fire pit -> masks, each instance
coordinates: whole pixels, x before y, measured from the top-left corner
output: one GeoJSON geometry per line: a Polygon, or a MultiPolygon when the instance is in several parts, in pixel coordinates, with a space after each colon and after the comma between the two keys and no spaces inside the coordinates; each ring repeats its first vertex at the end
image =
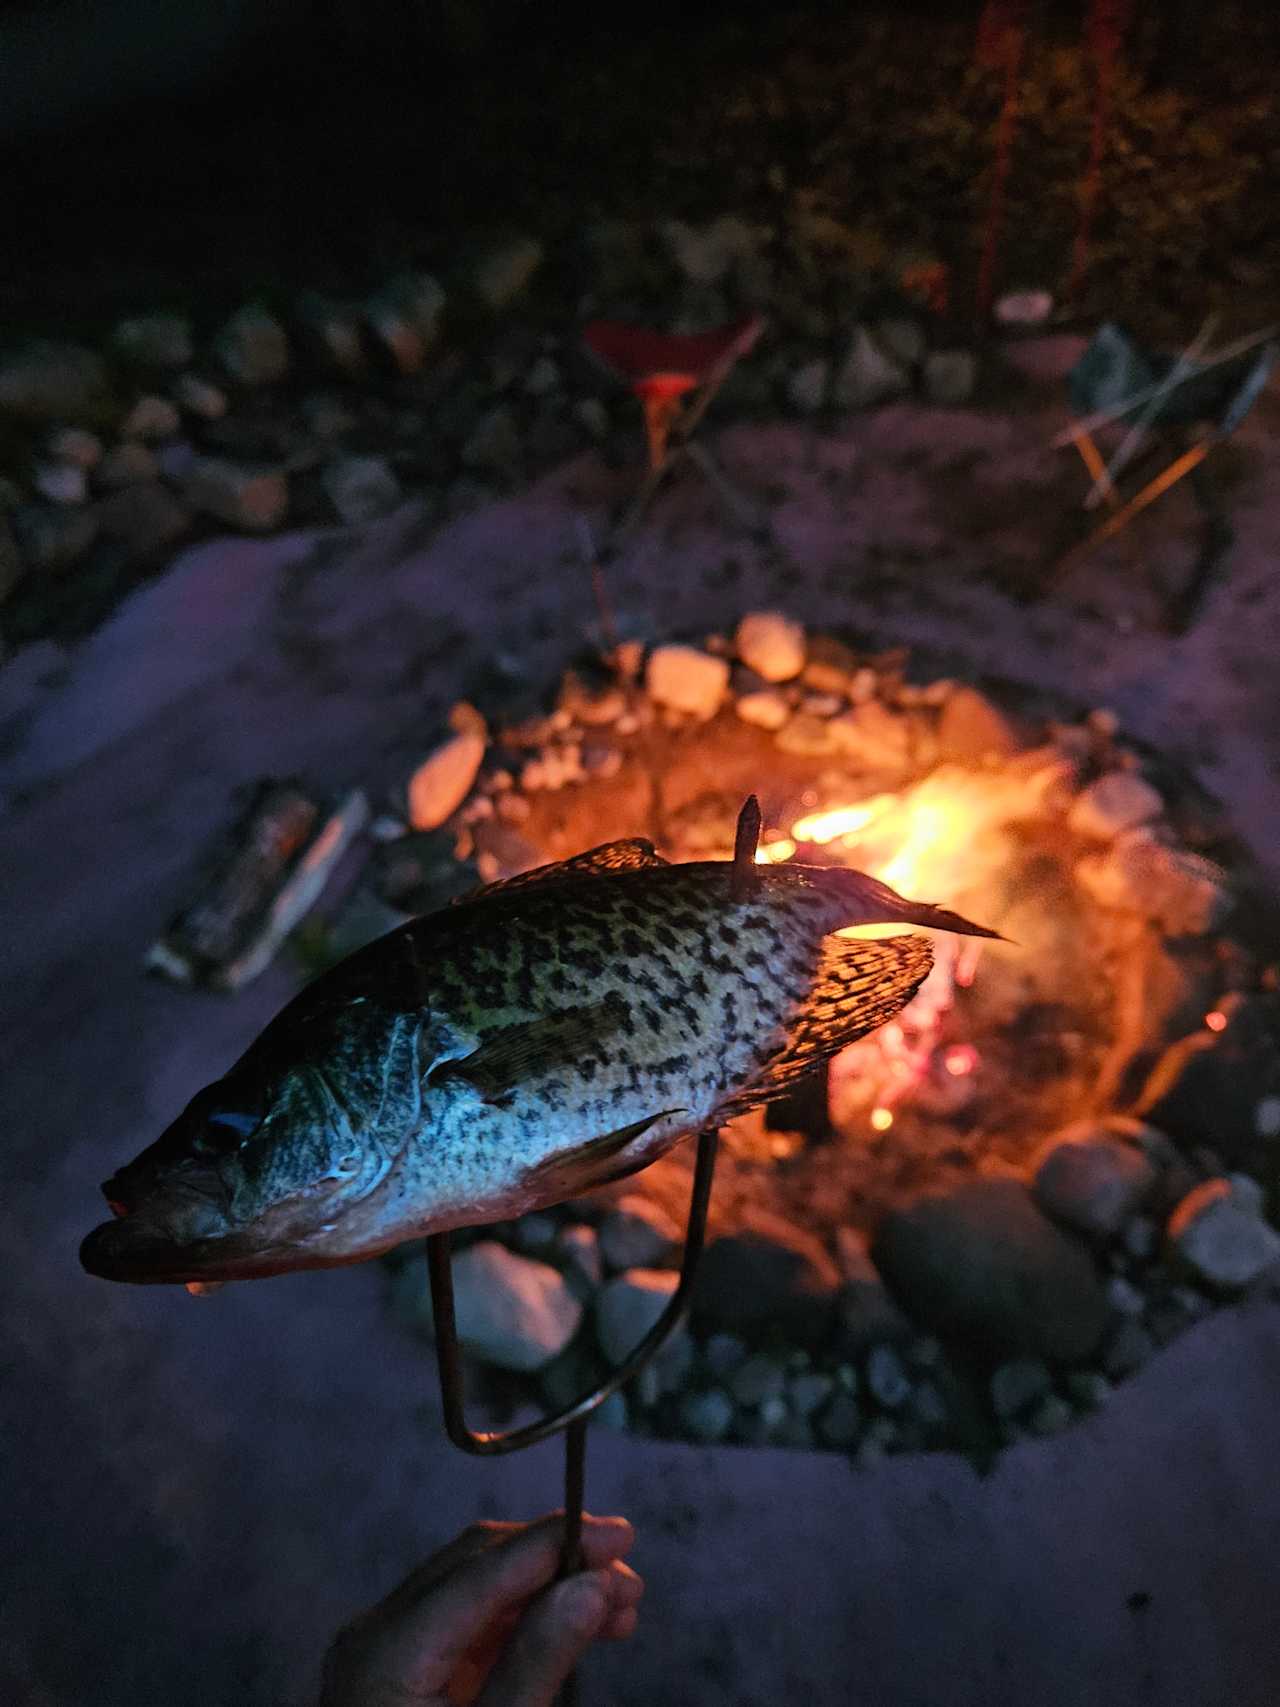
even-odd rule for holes
{"type": "MultiPolygon", "coordinates": [[[[886,1451],[955,1446],[981,1454],[1026,1433],[1050,1433],[1092,1408],[1171,1337],[1248,1288],[1270,1284],[1280,1240],[1267,1218],[1280,1132],[1280,1031],[1270,935],[1247,863],[1206,799],[1154,755],[1137,752],[1102,710],[1072,718],[1024,693],[979,689],[931,673],[902,653],[870,655],[767,612],[697,646],[628,647],[563,679],[552,713],[486,733],[469,707],[411,782],[408,825],[383,820],[378,880],[383,900],[408,911],[614,837],[648,835],[668,859],[729,857],[740,800],[754,790],[766,816],[760,859],[849,864],[1001,930],[1006,943],[937,937],[935,970],[900,1018],[843,1053],[807,1088],[727,1127],[691,1325],[604,1415],[616,1425],[682,1438],[844,1449],[867,1461],[886,1451]]],[[[477,1232],[455,1260],[458,1314],[476,1393],[498,1407],[565,1402],[638,1339],[672,1293],[691,1159],[682,1149],[632,1179],[550,1212],[477,1232]]],[[[429,1330],[423,1266],[407,1248],[391,1259],[397,1305],[429,1330]]]]}

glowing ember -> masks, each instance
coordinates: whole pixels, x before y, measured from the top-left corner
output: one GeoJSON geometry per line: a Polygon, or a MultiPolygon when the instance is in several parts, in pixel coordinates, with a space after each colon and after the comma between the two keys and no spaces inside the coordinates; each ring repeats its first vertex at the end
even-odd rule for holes
{"type": "Polygon", "coordinates": [[[887,1131],[893,1125],[894,1117],[892,1111],[886,1107],[881,1105],[872,1109],[869,1119],[873,1129],[879,1132],[887,1131]]]}
{"type": "Polygon", "coordinates": [[[948,1048],[943,1055],[943,1066],[948,1073],[957,1078],[973,1073],[978,1062],[978,1052],[971,1044],[960,1044],[948,1048]]]}
{"type": "Polygon", "coordinates": [[[1220,1032],[1225,1030],[1228,1022],[1225,1014],[1215,1009],[1206,1014],[1204,1020],[1205,1025],[1213,1032],[1220,1032]]]}
{"type": "Polygon", "coordinates": [[[756,863],[781,863],[791,858],[796,852],[797,843],[787,837],[760,844],[756,854],[756,863]]]}

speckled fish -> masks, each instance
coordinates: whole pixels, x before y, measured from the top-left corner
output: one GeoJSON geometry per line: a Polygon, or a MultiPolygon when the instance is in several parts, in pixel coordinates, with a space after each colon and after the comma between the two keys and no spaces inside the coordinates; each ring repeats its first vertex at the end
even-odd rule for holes
{"type": "Polygon", "coordinates": [[[115,1216],[85,1239],[80,1260],[96,1276],[134,1282],[210,1283],[357,1262],[424,1233],[502,1219],[553,1203],[646,1166],[683,1136],[773,1098],[830,1055],[892,1017],[907,1003],[931,967],[929,939],[911,934],[870,941],[831,935],[843,926],[898,921],[979,936],[996,935],[942,909],[906,900],[871,877],[844,869],[760,866],[735,883],[729,862],[669,864],[640,840],[618,842],[521,876],[398,928],[318,978],[283,1010],[224,1077],[200,1092],[164,1134],[102,1187],[115,1216]]]}

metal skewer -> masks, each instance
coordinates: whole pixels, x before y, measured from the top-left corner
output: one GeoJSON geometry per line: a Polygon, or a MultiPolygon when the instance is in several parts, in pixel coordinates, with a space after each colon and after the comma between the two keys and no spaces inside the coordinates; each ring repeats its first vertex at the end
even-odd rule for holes
{"type": "MultiPolygon", "coordinates": [[[[587,1426],[592,1412],[647,1364],[686,1316],[705,1237],[707,1215],[719,1139],[718,1126],[710,1126],[699,1132],[685,1243],[676,1290],[658,1321],[617,1368],[581,1397],[558,1411],[519,1428],[505,1431],[475,1431],[466,1422],[451,1266],[451,1237],[448,1231],[429,1235],[426,1243],[444,1421],[447,1434],[456,1447],[475,1456],[495,1456],[528,1448],[562,1431],[565,1435],[565,1525],[557,1581],[582,1569],[581,1542],[587,1426]]],[[[740,812],[728,894],[735,902],[751,894],[758,876],[754,865],[762,816],[754,794],[740,812]]],[[[577,1677],[572,1673],[561,1690],[561,1707],[576,1707],[577,1677]]]]}

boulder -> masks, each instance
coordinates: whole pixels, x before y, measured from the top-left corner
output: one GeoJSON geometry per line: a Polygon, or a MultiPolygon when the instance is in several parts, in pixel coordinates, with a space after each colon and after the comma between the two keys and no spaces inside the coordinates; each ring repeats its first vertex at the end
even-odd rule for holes
{"type": "Polygon", "coordinates": [[[179,369],[185,367],[193,358],[193,344],[190,322],[180,315],[159,313],[128,318],[117,324],[112,335],[113,348],[122,359],[140,366],[158,369],[179,369]]]}
{"type": "Polygon", "coordinates": [[[1280,1263],[1280,1234],[1235,1192],[1227,1179],[1217,1178],[1204,1182],[1185,1197],[1173,1213],[1166,1230],[1174,1254],[1204,1284],[1217,1291],[1227,1293],[1243,1289],[1280,1263]]]}
{"type": "Polygon", "coordinates": [[[1156,1168],[1140,1143],[1147,1129],[1141,1122],[1119,1116],[1075,1122],[1044,1141],[1033,1164],[1033,1196],[1048,1216],[1094,1238],[1114,1238],[1125,1220],[1143,1205],[1156,1183],[1156,1168]]]}
{"type": "Polygon", "coordinates": [[[684,645],[667,645],[656,648],[650,655],[646,670],[646,684],[650,697],[658,704],[705,721],[714,715],[723,700],[728,686],[730,672],[727,660],[684,645]]]}
{"type": "Polygon", "coordinates": [[[1039,1211],[1023,1184],[1011,1179],[980,1179],[947,1191],[927,1194],[885,1216],[872,1243],[872,1257],[908,1314],[939,1335],[967,1340],[991,1351],[1079,1362],[1096,1348],[1109,1318],[1105,1294],[1088,1252],[1061,1232],[1039,1211]]]}
{"type": "Polygon", "coordinates": [[[681,1240],[681,1230],[661,1206],[641,1195],[632,1193],[623,1196],[605,1216],[599,1227],[599,1248],[602,1259],[610,1270],[643,1269],[665,1266],[671,1261],[681,1240]]]}
{"type": "Polygon", "coordinates": [[[33,420],[94,423],[100,417],[108,399],[106,364],[97,353],[77,344],[47,340],[32,340],[0,358],[0,411],[33,420]]]}
{"type": "Polygon", "coordinates": [[[1165,805],[1160,793],[1135,772],[1114,770],[1098,778],[1081,791],[1073,804],[1068,817],[1068,827],[1077,834],[1099,840],[1111,840],[1120,834],[1159,817],[1165,805]]]}
{"type": "Polygon", "coordinates": [[[486,750],[486,740],[477,730],[462,730],[442,742],[419,766],[410,780],[408,788],[409,820],[415,830],[423,831],[437,828],[457,810],[472,787],[486,750]]]}
{"type": "Polygon", "coordinates": [[[737,627],[734,641],[737,657],[767,683],[776,684],[792,680],[802,672],[806,657],[805,631],[803,625],[776,611],[752,612],[742,618],[737,627]]]}
{"type": "Polygon", "coordinates": [[[222,458],[197,456],[191,459],[181,479],[182,495],[197,510],[208,514],[230,526],[249,532],[266,532],[282,524],[288,511],[288,481],[282,470],[258,465],[246,465],[222,458]]]}
{"type": "Polygon", "coordinates": [[[391,511],[401,502],[402,493],[398,480],[384,457],[376,456],[350,456],[340,458],[327,465],[322,474],[324,488],[339,518],[348,526],[364,525],[391,511]]]}
{"type": "Polygon", "coordinates": [[[453,1259],[453,1279],[458,1338],[478,1358],[504,1368],[522,1371],[538,1370],[564,1350],[579,1326],[583,1308],[554,1267],[513,1254],[495,1240],[483,1240],[470,1246],[453,1259]]]}
{"type": "Polygon", "coordinates": [[[231,318],[218,336],[215,346],[216,353],[226,372],[241,384],[252,386],[272,384],[284,378],[288,370],[290,355],[288,338],[284,328],[276,318],[261,306],[251,304],[241,309],[231,318]]]}
{"type": "Polygon", "coordinates": [[[800,1347],[820,1346],[831,1334],[839,1274],[820,1241],[781,1218],[755,1211],[739,1230],[713,1238],[703,1253],[694,1290],[692,1316],[699,1333],[728,1333],[749,1343],[776,1332],[800,1347]]]}
{"type": "Polygon", "coordinates": [[[831,388],[831,401],[836,408],[851,409],[873,406],[907,394],[911,389],[911,378],[905,367],[880,348],[864,326],[855,329],[845,357],[836,372],[831,388]]]}

